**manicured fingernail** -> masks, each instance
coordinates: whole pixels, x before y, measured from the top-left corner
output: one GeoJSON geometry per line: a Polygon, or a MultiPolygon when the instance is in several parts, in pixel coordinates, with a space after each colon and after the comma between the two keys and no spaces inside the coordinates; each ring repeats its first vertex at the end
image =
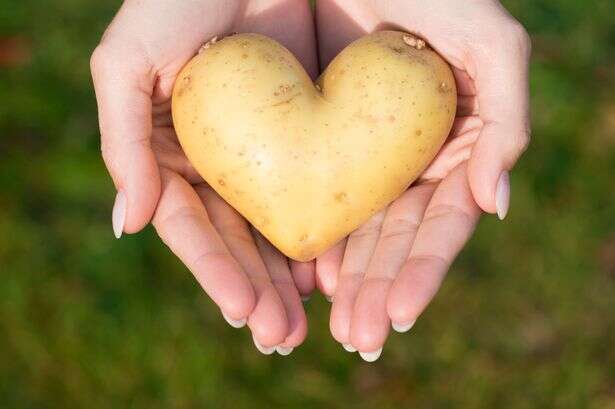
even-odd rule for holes
{"type": "Polygon", "coordinates": [[[292,347],[288,347],[276,346],[275,349],[277,353],[283,356],[287,356],[288,355],[292,352],[294,348],[292,347]]]}
{"type": "Polygon", "coordinates": [[[509,208],[510,196],[510,188],[509,173],[505,169],[501,174],[497,184],[495,202],[496,200],[496,209],[498,218],[502,220],[505,218],[509,208]]]}
{"type": "Polygon", "coordinates": [[[352,345],[348,343],[344,343],[343,345],[342,343],[343,348],[347,351],[353,353],[357,351],[352,345]]]}
{"type": "Polygon", "coordinates": [[[274,351],[275,353],[276,348],[275,346],[269,347],[265,347],[262,345],[253,337],[253,340],[256,347],[260,352],[266,355],[271,355],[274,351]]]}
{"type": "Polygon", "coordinates": [[[361,358],[367,362],[373,362],[377,360],[380,356],[382,352],[382,348],[378,349],[378,350],[370,352],[359,352],[361,358]]]}
{"type": "Polygon", "coordinates": [[[302,296],[301,298],[304,303],[310,300],[311,296],[302,296]]]}
{"type": "Polygon", "coordinates": [[[392,322],[392,327],[395,331],[400,333],[404,333],[408,331],[414,326],[415,322],[416,321],[410,321],[412,322],[401,324],[403,323],[398,323],[392,322]]]}
{"type": "Polygon", "coordinates": [[[112,224],[115,237],[118,239],[122,236],[122,234],[124,227],[126,215],[126,209],[127,201],[124,193],[121,189],[116,196],[115,201],[112,212],[112,224]]]}
{"type": "Polygon", "coordinates": [[[331,302],[329,303],[333,302],[333,296],[331,296],[325,295],[325,299],[329,302],[331,302]]]}
{"type": "Polygon", "coordinates": [[[228,324],[234,328],[241,328],[246,325],[247,319],[245,318],[237,320],[232,318],[228,316],[223,312],[222,311],[222,315],[224,319],[228,322],[228,324]]]}

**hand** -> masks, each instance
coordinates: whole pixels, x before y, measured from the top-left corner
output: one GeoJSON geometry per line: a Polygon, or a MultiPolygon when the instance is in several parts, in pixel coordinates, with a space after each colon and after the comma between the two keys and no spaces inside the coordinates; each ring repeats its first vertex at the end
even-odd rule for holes
{"type": "Polygon", "coordinates": [[[425,2],[414,0],[363,1],[355,0],[321,0],[317,5],[318,39],[321,62],[326,65],[347,43],[369,31],[400,28],[421,36],[452,65],[458,88],[458,110],[453,129],[447,142],[434,161],[413,186],[387,208],[317,260],[316,270],[318,287],[328,296],[334,295],[330,324],[333,336],[349,350],[358,349],[365,360],[376,360],[388,335],[390,326],[401,332],[407,331],[434,297],[450,265],[472,233],[482,209],[503,219],[508,209],[510,191],[508,173],[529,142],[528,84],[529,38],[522,26],[495,0],[468,1],[436,0],[425,2]]]}
{"type": "Polygon", "coordinates": [[[124,3],[93,54],[91,64],[99,110],[103,158],[118,191],[113,211],[113,228],[118,239],[123,232],[135,233],[152,221],[160,237],[192,272],[203,288],[220,308],[227,321],[236,328],[248,323],[257,346],[262,352],[287,354],[306,337],[307,324],[299,293],[308,295],[314,287],[313,263],[291,263],[260,236],[252,231],[246,221],[205,184],[185,157],[174,132],[170,110],[172,88],[177,74],[204,42],[215,36],[238,31],[260,32],[278,40],[293,52],[313,76],[317,72],[312,18],[308,3],[296,0],[213,1],[209,0],[153,0],[146,2],[128,0],[124,3]]]}

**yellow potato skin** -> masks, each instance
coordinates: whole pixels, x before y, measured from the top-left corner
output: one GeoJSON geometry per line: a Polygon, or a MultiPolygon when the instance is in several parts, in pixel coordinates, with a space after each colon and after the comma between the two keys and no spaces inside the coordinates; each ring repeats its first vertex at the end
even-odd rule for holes
{"type": "Polygon", "coordinates": [[[180,142],[189,160],[206,181],[285,255],[299,261],[311,260],[336,243],[401,194],[423,171],[441,147],[451,128],[456,108],[456,87],[450,67],[430,48],[414,47],[407,44],[408,34],[394,31],[382,31],[364,37],[351,44],[336,57],[314,85],[300,64],[290,52],[272,39],[256,34],[240,34],[227,37],[204,49],[187,64],[179,74],[173,93],[172,110],[174,125],[180,142]]]}

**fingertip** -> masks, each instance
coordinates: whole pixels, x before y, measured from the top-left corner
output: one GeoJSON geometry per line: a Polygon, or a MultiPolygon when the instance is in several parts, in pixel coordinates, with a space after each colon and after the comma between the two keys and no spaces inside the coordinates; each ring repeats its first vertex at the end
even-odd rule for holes
{"type": "Polygon", "coordinates": [[[307,320],[304,314],[303,317],[298,319],[295,324],[290,330],[290,332],[285,339],[279,346],[285,348],[293,348],[297,347],[302,344],[305,340],[307,335],[307,320]]]}
{"type": "Polygon", "coordinates": [[[240,282],[234,283],[240,287],[235,290],[235,295],[219,300],[219,306],[226,316],[236,321],[247,319],[252,313],[255,308],[255,294],[250,284],[239,281],[240,282]]]}
{"type": "Polygon", "coordinates": [[[346,240],[342,240],[328,250],[316,260],[315,267],[315,275],[316,287],[326,296],[333,296],[337,290],[338,282],[338,276],[340,272],[346,244],[346,240]]]}
{"type": "Polygon", "coordinates": [[[303,297],[309,297],[314,290],[316,285],[315,272],[315,261],[305,262],[300,262],[291,260],[290,265],[291,273],[299,294],[303,297]]]}
{"type": "Polygon", "coordinates": [[[387,310],[387,296],[391,283],[389,280],[382,280],[378,279],[365,281],[355,301],[350,328],[350,341],[352,345],[360,351],[372,351],[382,348],[389,334],[390,328],[390,322],[387,310]]]}
{"type": "Polygon", "coordinates": [[[404,294],[404,290],[400,291],[399,286],[393,285],[389,294],[387,301],[387,313],[391,322],[398,323],[403,323],[414,322],[416,319],[416,310],[412,304],[408,302],[408,294],[404,294]]]}
{"type": "Polygon", "coordinates": [[[315,280],[315,285],[322,294],[331,298],[335,293],[337,286],[339,270],[341,263],[338,264],[335,260],[327,259],[323,260],[318,260],[316,265],[315,280]]]}
{"type": "Polygon", "coordinates": [[[350,317],[346,317],[346,315],[343,310],[342,306],[333,303],[331,310],[330,318],[329,323],[329,327],[332,337],[338,342],[342,344],[350,344],[350,317]]]}
{"type": "Polygon", "coordinates": [[[495,214],[497,210],[495,200],[495,195],[497,180],[502,170],[497,166],[482,159],[478,151],[475,149],[468,163],[468,178],[471,192],[476,203],[483,211],[491,214],[495,214]]]}
{"type": "Polygon", "coordinates": [[[248,319],[248,325],[254,337],[262,345],[266,347],[276,346],[283,343],[288,334],[289,326],[284,306],[275,289],[272,284],[268,284],[268,288],[261,293],[254,309],[248,319]]]}
{"type": "Polygon", "coordinates": [[[161,194],[161,179],[153,152],[149,151],[142,151],[143,161],[132,169],[127,169],[127,175],[125,181],[122,185],[122,190],[126,193],[127,207],[124,228],[124,232],[131,234],[138,232],[150,223],[156,210],[161,194]]]}

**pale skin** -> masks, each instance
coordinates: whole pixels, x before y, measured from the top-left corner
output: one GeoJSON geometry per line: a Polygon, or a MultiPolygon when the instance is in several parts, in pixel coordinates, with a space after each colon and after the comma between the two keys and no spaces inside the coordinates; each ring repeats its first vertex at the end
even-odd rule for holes
{"type": "Polygon", "coordinates": [[[460,2],[455,0],[399,1],[320,0],[316,6],[317,34],[308,2],[301,0],[206,1],[129,0],[124,3],[92,56],[92,70],[99,109],[103,157],[118,192],[112,218],[116,236],[139,231],[151,221],[162,240],[186,265],[232,326],[247,324],[260,351],[287,354],[304,340],[308,327],[301,299],[318,287],[323,294],[333,297],[330,326],[334,338],[350,350],[357,349],[366,360],[377,359],[391,327],[404,331],[419,317],[436,293],[452,261],[470,237],[482,211],[504,217],[508,209],[509,191],[508,173],[529,142],[528,81],[529,38],[521,26],[494,0],[460,2]],[[276,39],[292,51],[314,79],[319,72],[317,48],[322,69],[346,44],[366,33],[383,27],[411,31],[423,37],[453,66],[459,93],[458,115],[448,142],[414,186],[346,239],[311,263],[289,261],[252,229],[243,218],[213,192],[190,165],[177,142],[170,116],[170,99],[173,83],[180,69],[210,37],[233,32],[258,32],[276,39]]]}

